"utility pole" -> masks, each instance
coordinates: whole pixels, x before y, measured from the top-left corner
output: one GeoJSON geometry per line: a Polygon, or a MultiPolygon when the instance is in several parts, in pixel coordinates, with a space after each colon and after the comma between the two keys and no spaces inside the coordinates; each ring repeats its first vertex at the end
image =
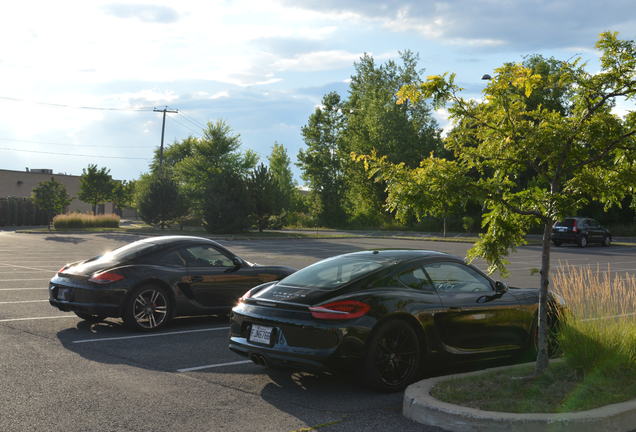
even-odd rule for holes
{"type": "Polygon", "coordinates": [[[161,135],[160,156],[160,168],[162,167],[163,159],[164,137],[165,127],[166,113],[178,113],[177,109],[173,110],[169,110],[167,106],[166,105],[163,109],[153,108],[153,112],[163,112],[163,116],[162,129],[161,135]]]}

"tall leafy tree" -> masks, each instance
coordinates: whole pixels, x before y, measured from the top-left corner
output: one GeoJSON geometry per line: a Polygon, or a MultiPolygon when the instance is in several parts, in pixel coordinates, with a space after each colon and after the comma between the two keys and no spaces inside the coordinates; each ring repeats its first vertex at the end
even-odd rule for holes
{"type": "Polygon", "coordinates": [[[168,170],[161,170],[143,175],[136,183],[135,194],[135,199],[140,217],[147,223],[153,225],[158,225],[163,229],[168,225],[177,221],[188,213],[188,206],[177,182],[173,179],[168,170]]]}
{"type": "Polygon", "coordinates": [[[211,233],[230,233],[239,232],[249,228],[249,215],[251,211],[251,206],[245,178],[235,171],[228,171],[215,174],[211,174],[207,181],[202,211],[204,226],[207,231],[211,233]]]}
{"type": "Polygon", "coordinates": [[[110,170],[104,167],[98,169],[97,165],[89,164],[89,166],[83,170],[80,180],[80,191],[78,195],[79,199],[92,205],[93,214],[96,214],[97,206],[103,204],[112,199],[112,194],[114,185],[110,170]]]}
{"type": "Polygon", "coordinates": [[[68,194],[64,185],[58,182],[53,177],[48,181],[41,182],[32,190],[32,198],[36,206],[42,210],[47,214],[49,229],[50,228],[53,217],[64,212],[70,203],[72,199],[68,194]]]}
{"type": "MultiPolygon", "coordinates": [[[[636,185],[636,112],[632,111],[621,117],[612,112],[617,97],[632,102],[636,97],[636,46],[634,41],[619,40],[616,33],[602,33],[596,46],[601,52],[601,70],[597,73],[588,73],[578,59],[555,62],[541,74],[529,65],[509,63],[499,68],[484,91],[485,100],[477,101],[461,97],[453,75],[431,76],[422,84],[404,86],[399,93],[401,103],[411,103],[430,97],[437,107],[447,106],[458,126],[447,138],[446,145],[457,158],[451,161],[431,157],[430,164],[455,165],[455,177],[464,179],[465,186],[459,190],[448,187],[448,195],[466,194],[483,197],[486,212],[483,223],[486,230],[468,254],[469,260],[481,256],[491,264],[490,270],[505,271],[505,256],[515,247],[526,243],[525,237],[531,227],[541,225],[543,232],[541,266],[539,281],[540,302],[538,316],[538,353],[535,374],[540,375],[548,367],[548,297],[550,281],[550,253],[552,224],[558,220],[571,214],[592,199],[608,207],[619,203],[627,195],[633,195],[636,185]],[[544,94],[547,104],[542,104],[536,91],[559,96],[552,100],[544,94]],[[478,179],[471,181],[471,173],[478,173],[478,179]],[[525,179],[517,181],[523,173],[525,179]]],[[[402,177],[389,175],[394,164],[372,155],[363,159],[368,166],[390,179],[389,192],[406,186],[402,177]]],[[[413,206],[412,199],[406,195],[400,204],[406,207],[413,206]]],[[[438,171],[433,169],[429,173],[434,177],[438,171]]]]}
{"type": "Polygon", "coordinates": [[[270,172],[278,192],[279,205],[283,209],[289,210],[293,205],[295,193],[295,185],[292,172],[290,167],[291,161],[284,146],[275,142],[268,158],[270,172]]]}
{"type": "Polygon", "coordinates": [[[318,222],[327,226],[343,225],[345,221],[345,214],[343,207],[345,181],[343,164],[348,156],[343,153],[341,137],[344,126],[344,118],[341,98],[336,92],[330,92],[322,98],[322,106],[318,107],[310,117],[308,123],[301,130],[307,148],[298,152],[298,165],[302,171],[302,177],[308,184],[318,208],[318,222]]]}
{"type": "MultiPolygon", "coordinates": [[[[398,105],[396,93],[402,86],[417,83],[421,81],[417,55],[409,51],[400,53],[400,62],[391,61],[378,65],[371,55],[365,54],[355,65],[355,73],[351,78],[349,97],[343,108],[346,118],[342,139],[342,147],[345,152],[368,153],[375,150],[379,156],[386,156],[388,160],[395,163],[404,162],[407,166],[415,167],[419,161],[433,152],[439,152],[443,150],[436,121],[432,118],[428,103],[422,99],[398,105]]],[[[367,181],[366,175],[359,165],[347,160],[345,166],[348,197],[348,208],[353,209],[353,218],[362,218],[365,223],[378,224],[382,219],[385,194],[381,183],[376,185],[367,181]]]]}
{"type": "Polygon", "coordinates": [[[115,181],[114,184],[111,199],[113,203],[119,211],[121,216],[121,211],[124,207],[128,207],[132,206],[134,198],[135,181],[115,181]]]}
{"type": "Polygon", "coordinates": [[[265,165],[261,163],[251,172],[247,179],[247,189],[251,205],[251,214],[254,218],[259,232],[262,232],[264,228],[267,228],[270,216],[280,213],[282,208],[280,191],[276,182],[271,172],[265,165]]]}

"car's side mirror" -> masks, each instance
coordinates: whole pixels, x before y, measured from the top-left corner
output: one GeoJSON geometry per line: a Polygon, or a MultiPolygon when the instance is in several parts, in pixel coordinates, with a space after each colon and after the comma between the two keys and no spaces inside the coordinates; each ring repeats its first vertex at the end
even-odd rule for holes
{"type": "Polygon", "coordinates": [[[508,287],[505,283],[500,281],[496,281],[495,284],[495,292],[498,294],[503,294],[507,292],[509,288],[508,287]]]}
{"type": "Polygon", "coordinates": [[[233,259],[232,260],[235,267],[241,267],[243,263],[242,263],[241,259],[237,257],[233,257],[233,259]]]}

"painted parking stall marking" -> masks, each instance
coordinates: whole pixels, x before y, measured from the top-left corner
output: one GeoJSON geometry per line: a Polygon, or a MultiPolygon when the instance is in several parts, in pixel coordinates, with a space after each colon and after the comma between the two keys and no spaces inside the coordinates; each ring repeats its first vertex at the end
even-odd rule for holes
{"type": "Polygon", "coordinates": [[[201,370],[221,367],[244,364],[253,363],[251,360],[242,360],[240,361],[230,362],[215,364],[200,366],[180,369],[176,371],[181,373],[201,370]]]}
{"type": "Polygon", "coordinates": [[[78,340],[71,342],[75,344],[93,342],[99,342],[119,340],[133,339],[155,337],[182,334],[204,332],[224,330],[228,330],[230,327],[216,327],[212,328],[178,331],[157,333],[136,335],[116,337],[109,337],[78,340]]]}

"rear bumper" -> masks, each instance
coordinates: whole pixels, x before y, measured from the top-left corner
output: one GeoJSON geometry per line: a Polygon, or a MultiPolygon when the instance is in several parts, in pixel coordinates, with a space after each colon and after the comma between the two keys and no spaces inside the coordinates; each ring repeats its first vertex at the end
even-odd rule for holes
{"type": "Polygon", "coordinates": [[[365,346],[364,342],[368,334],[367,328],[351,323],[320,322],[312,319],[310,314],[285,311],[284,316],[270,316],[284,311],[267,311],[262,308],[242,305],[234,308],[230,325],[229,349],[253,360],[257,363],[274,364],[301,370],[338,370],[350,367],[362,358],[365,346]],[[273,328],[270,344],[250,342],[249,337],[252,325],[266,326],[273,328]]]}
{"type": "Polygon", "coordinates": [[[51,283],[49,286],[49,301],[50,305],[62,311],[69,311],[103,315],[111,317],[121,317],[122,313],[122,307],[126,293],[126,289],[114,289],[99,287],[94,288],[68,285],[66,284],[51,283]],[[62,296],[60,290],[65,290],[62,296]]]}

